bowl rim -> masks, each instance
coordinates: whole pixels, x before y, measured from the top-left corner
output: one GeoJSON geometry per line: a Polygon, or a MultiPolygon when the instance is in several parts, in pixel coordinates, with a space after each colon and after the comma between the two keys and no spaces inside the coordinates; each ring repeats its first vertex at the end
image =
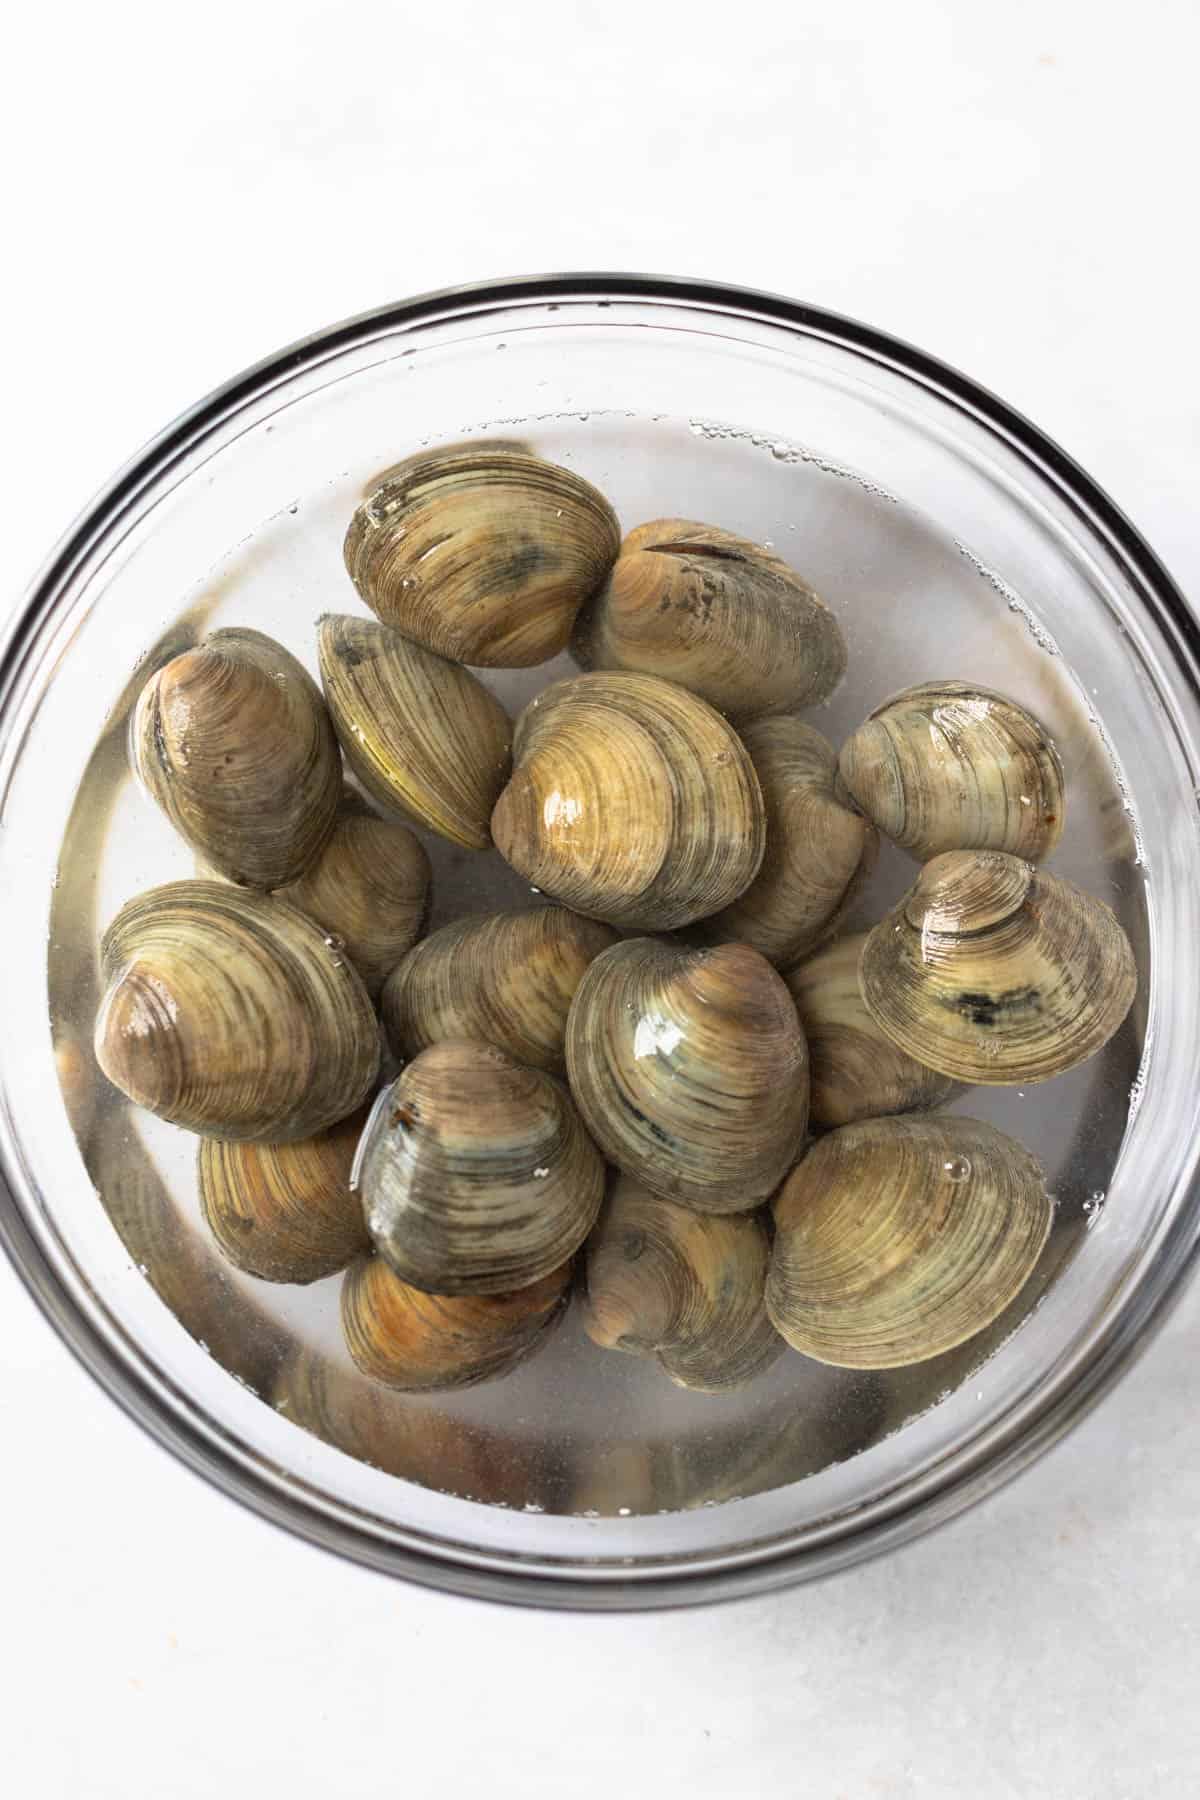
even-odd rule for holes
{"type": "MultiPolygon", "coordinates": [[[[458,1595],[548,1608],[616,1611],[680,1606],[742,1597],[830,1574],[912,1540],[981,1500],[1031,1465],[1095,1405],[1144,1350],[1181,1296],[1200,1254],[1200,1226],[1195,1188],[1169,1225],[1145,1274],[1108,1322],[1088,1357],[936,1484],[881,1519],[825,1543],[780,1547],[743,1566],[676,1570],[615,1581],[478,1566],[380,1540],[348,1519],[306,1505],[301,1491],[283,1491],[241,1460],[226,1455],[182,1413],[168,1408],[150,1378],[79,1309],[0,1173],[0,1242],[30,1295],[65,1345],[104,1391],[159,1444],[224,1494],[297,1537],[369,1567],[458,1595]]],[[[1075,502],[1153,597],[1182,650],[1200,665],[1200,626],[1168,571],[1130,520],[1081,466],[1025,416],[955,368],[892,335],[828,309],[751,288],[697,279],[600,271],[509,278],[444,288],[367,310],[274,352],[209,392],[148,441],[87,504],[54,547],[0,634],[0,712],[5,708],[42,623],[91,551],[146,489],[224,415],[314,360],[322,360],[372,334],[410,327],[443,314],[491,313],[507,304],[557,300],[672,303],[755,319],[875,357],[958,403],[1038,465],[1075,502]]]]}

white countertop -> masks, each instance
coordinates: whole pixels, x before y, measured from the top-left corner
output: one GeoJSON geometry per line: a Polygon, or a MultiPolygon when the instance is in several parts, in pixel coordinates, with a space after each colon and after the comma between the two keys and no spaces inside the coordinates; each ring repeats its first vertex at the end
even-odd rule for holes
{"type": "MultiPolygon", "coordinates": [[[[391,297],[490,275],[600,266],[707,276],[788,292],[867,319],[956,363],[1031,415],[1109,488],[1193,595],[1200,594],[1200,361],[1197,350],[1195,7],[1149,0],[1116,16],[1094,5],[861,0],[853,7],[664,5],[432,7],[211,4],[197,14],[127,3],[87,9],[72,2],[10,24],[1,132],[8,204],[0,610],[96,486],[173,413],[240,366],[308,330],[391,297]]],[[[1143,1360],[1089,1420],[1027,1476],[945,1531],[845,1577],[750,1603],[654,1616],[543,1615],[469,1603],[387,1581],[301,1546],[210,1490],[145,1438],[77,1368],[5,1264],[0,1267],[3,1791],[23,1800],[207,1800],[211,1796],[637,1796],[1125,1800],[1199,1792],[1200,1288],[1194,1288],[1143,1360]]]]}

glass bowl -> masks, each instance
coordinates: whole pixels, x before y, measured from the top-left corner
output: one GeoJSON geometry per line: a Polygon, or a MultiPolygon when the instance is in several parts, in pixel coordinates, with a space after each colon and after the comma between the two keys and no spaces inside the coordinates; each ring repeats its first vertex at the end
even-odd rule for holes
{"type": "MultiPolygon", "coordinates": [[[[238,377],[172,425],[122,472],[66,535],[8,628],[0,674],[0,877],[7,945],[0,1052],[0,1226],[13,1263],[83,1365],[155,1436],[226,1492],[305,1538],[383,1570],[464,1593],[550,1606],[637,1607],[738,1595],[835,1570],[941,1522],[1032,1461],[1116,1378],[1176,1294],[1196,1251],[1200,726],[1196,624],[1153,554],[1092,480],[1030,425],[961,375],[874,330],[782,299],[695,283],[605,275],[534,279],[417,298],[322,332],[238,377]],[[705,517],[778,545],[843,617],[851,674],[820,723],[836,740],[885,694],[913,680],[961,675],[1012,691],[1046,716],[1068,764],[1072,822],[1052,865],[1108,898],[1133,938],[1143,979],[1133,1017],[1096,1062],[1047,1088],[974,1090],[955,1105],[1007,1127],[1043,1157],[1058,1206],[1050,1248],[1030,1289],[978,1340],[917,1369],[856,1376],[788,1356],[744,1394],[713,1398],[676,1391],[653,1366],[593,1351],[570,1318],[551,1346],[504,1381],[456,1396],[392,1399],[355,1376],[336,1345],[336,1279],[308,1290],[269,1288],[224,1270],[197,1226],[190,1139],[124,1107],[98,1082],[90,1056],[97,932],[129,893],[191,870],[188,856],[126,777],[123,721],[146,672],[210,625],[241,621],[274,631],[311,664],[315,615],[358,607],[339,560],[344,522],[371,472],[428,442],[515,431],[602,485],[628,525],[654,515],[705,517]]],[[[439,919],[528,897],[510,871],[435,845],[439,919]]],[[[913,868],[897,852],[883,858],[863,918],[903,891],[913,868]]],[[[547,679],[544,669],[491,677],[511,708],[547,679]]]]}

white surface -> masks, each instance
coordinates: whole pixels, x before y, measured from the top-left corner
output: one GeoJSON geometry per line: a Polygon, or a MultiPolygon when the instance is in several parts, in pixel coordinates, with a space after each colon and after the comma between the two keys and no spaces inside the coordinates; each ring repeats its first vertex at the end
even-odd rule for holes
{"type": "MultiPolygon", "coordinates": [[[[590,265],[709,275],[800,295],[871,320],[956,362],[1032,415],[1108,486],[1195,595],[1199,592],[1195,218],[1197,12],[1190,1],[1147,0],[1118,14],[1094,4],[863,0],[851,7],[735,5],[316,6],[24,8],[6,28],[0,164],[9,180],[0,609],[109,471],[174,412],[244,363],[310,329],[384,299],[483,276],[590,265]]],[[[0,1270],[3,1791],[26,1800],[350,1795],[735,1797],[768,1792],[842,1800],[911,1796],[1142,1800],[1200,1789],[1195,1600],[1200,1573],[1199,1289],[1114,1397],[1031,1475],[937,1537],[834,1582],[732,1607],[638,1619],[532,1615],[456,1601],[384,1581],[299,1546],[209,1490],[149,1443],[78,1371],[4,1264],[0,1270]]]]}

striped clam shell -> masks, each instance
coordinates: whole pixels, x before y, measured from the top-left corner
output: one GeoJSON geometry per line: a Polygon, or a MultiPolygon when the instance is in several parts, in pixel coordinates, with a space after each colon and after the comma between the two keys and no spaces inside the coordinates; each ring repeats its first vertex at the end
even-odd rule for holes
{"type": "Polygon", "coordinates": [[[403,1280],[432,1294],[502,1294],[534,1283],[567,1260],[585,1239],[600,1208],[605,1170],[564,1088],[549,1075],[521,1064],[495,1046],[451,1038],[425,1049],[382,1094],[363,1135],[358,1176],[368,1226],[377,1250],[403,1280]]]}

